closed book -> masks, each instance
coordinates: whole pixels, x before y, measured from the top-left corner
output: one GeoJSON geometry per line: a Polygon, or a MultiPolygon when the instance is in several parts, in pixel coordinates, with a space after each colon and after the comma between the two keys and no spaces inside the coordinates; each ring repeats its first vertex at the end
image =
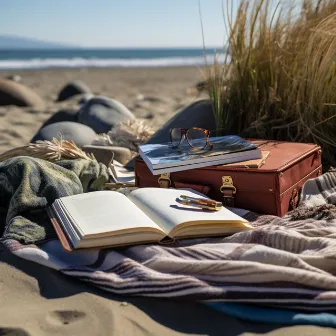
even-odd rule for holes
{"type": "Polygon", "coordinates": [[[210,137],[209,140],[214,147],[207,147],[201,150],[193,148],[185,141],[176,148],[172,147],[171,143],[155,144],[147,144],[139,146],[139,154],[154,175],[180,171],[211,166],[220,165],[262,158],[261,152],[259,148],[251,142],[238,136],[224,136],[220,137],[210,137]]]}

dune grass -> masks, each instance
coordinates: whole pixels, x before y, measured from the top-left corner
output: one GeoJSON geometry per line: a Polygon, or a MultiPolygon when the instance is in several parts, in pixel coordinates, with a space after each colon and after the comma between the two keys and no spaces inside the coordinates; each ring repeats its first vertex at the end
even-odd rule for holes
{"type": "Polygon", "coordinates": [[[246,137],[251,137],[302,142],[312,142],[320,144],[323,149],[323,160],[326,165],[336,166],[336,0],[301,1],[301,7],[292,8],[283,3],[269,0],[241,1],[237,13],[231,13],[232,1],[223,3],[223,13],[228,39],[226,57],[227,66],[217,62],[208,69],[208,92],[213,105],[218,133],[231,134],[239,134],[246,137]]]}

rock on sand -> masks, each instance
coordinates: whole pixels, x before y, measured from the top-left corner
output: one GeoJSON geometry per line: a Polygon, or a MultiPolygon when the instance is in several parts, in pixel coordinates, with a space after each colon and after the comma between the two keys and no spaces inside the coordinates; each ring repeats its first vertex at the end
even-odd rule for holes
{"type": "Polygon", "coordinates": [[[67,108],[59,111],[54,114],[48,119],[45,121],[41,128],[46,126],[52,124],[60,122],[68,121],[69,122],[77,122],[78,118],[78,110],[70,109],[71,108],[67,108]]]}
{"type": "Polygon", "coordinates": [[[47,140],[51,141],[54,137],[55,138],[59,139],[61,135],[63,140],[72,140],[80,147],[86,145],[90,145],[96,136],[96,133],[89,127],[85,125],[79,123],[73,122],[67,122],[59,122],[48,125],[40,129],[36,135],[32,138],[31,142],[35,142],[39,140],[47,140]]]}
{"type": "Polygon", "coordinates": [[[32,90],[24,85],[19,83],[12,80],[0,80],[0,106],[5,106],[12,105],[26,107],[26,106],[35,107],[42,107],[44,104],[43,100],[32,90]]]}
{"type": "Polygon", "coordinates": [[[210,130],[214,130],[216,127],[215,120],[212,108],[211,102],[208,100],[199,100],[183,109],[178,113],[174,116],[155,133],[146,143],[152,144],[161,143],[170,141],[169,132],[170,128],[178,127],[182,128],[197,127],[204,128],[210,130]]]}
{"type": "Polygon", "coordinates": [[[87,85],[80,81],[73,81],[64,86],[61,90],[58,96],[57,100],[58,102],[66,100],[76,95],[82,94],[91,93],[90,89],[87,85]]]}
{"type": "Polygon", "coordinates": [[[118,123],[125,120],[136,119],[132,112],[129,111],[126,106],[117,101],[116,100],[101,96],[100,96],[89,99],[85,104],[81,106],[79,113],[78,121],[90,127],[97,133],[106,133],[114,126],[118,123]]]}

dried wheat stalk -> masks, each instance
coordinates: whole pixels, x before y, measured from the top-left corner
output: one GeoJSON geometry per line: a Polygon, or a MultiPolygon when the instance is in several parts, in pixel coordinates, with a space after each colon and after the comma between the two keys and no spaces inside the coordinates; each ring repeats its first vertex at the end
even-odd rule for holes
{"type": "Polygon", "coordinates": [[[154,130],[152,128],[145,120],[138,119],[129,120],[123,121],[114,126],[107,134],[99,134],[93,142],[92,144],[96,145],[109,146],[114,145],[128,148],[132,151],[137,152],[140,144],[144,143],[154,134],[154,130]]]}
{"type": "Polygon", "coordinates": [[[72,141],[64,140],[59,140],[53,137],[52,141],[38,141],[35,143],[31,143],[25,146],[15,148],[4,153],[0,154],[0,162],[8,159],[13,157],[22,156],[28,156],[42,159],[53,162],[63,159],[75,159],[80,158],[90,160],[96,160],[93,154],[88,154],[83,151],[72,141]]]}

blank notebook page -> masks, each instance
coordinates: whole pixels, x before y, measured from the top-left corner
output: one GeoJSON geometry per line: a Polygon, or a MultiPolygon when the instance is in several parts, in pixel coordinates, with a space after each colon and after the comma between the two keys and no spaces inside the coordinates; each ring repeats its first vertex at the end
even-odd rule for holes
{"type": "Polygon", "coordinates": [[[219,211],[213,212],[204,211],[190,207],[182,205],[176,201],[181,195],[185,195],[196,198],[204,198],[205,196],[191,190],[152,188],[140,188],[131,192],[128,196],[135,204],[145,212],[168,233],[177,225],[185,222],[196,221],[200,222],[213,221],[223,222],[226,221],[236,221],[245,222],[247,221],[238,216],[224,207],[222,207],[219,211]]]}
{"type": "Polygon", "coordinates": [[[111,191],[98,191],[77,195],[64,197],[60,199],[75,223],[74,223],[82,233],[84,236],[89,235],[100,234],[118,230],[131,229],[142,227],[160,228],[129,200],[123,195],[119,193],[111,191]]]}

